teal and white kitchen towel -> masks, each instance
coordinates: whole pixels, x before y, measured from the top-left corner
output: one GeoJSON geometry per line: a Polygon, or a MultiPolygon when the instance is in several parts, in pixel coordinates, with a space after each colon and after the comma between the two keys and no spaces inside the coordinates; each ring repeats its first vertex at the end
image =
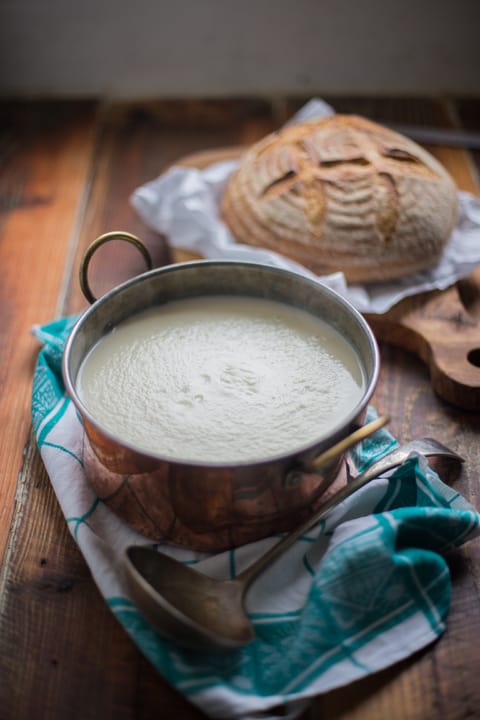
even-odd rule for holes
{"type": "MultiPolygon", "coordinates": [[[[70,529],[107,604],[133,640],[164,678],[209,716],[222,719],[235,718],[277,717],[275,708],[282,706],[281,718],[297,718],[313,696],[374,673],[406,657],[437,639],[445,628],[450,602],[451,583],[444,553],[479,535],[479,515],[462,497],[439,479],[423,458],[415,455],[390,476],[374,481],[335,509],[327,519],[305,536],[257,580],[247,596],[247,608],[256,628],[256,639],[244,649],[227,654],[205,653],[183,650],[158,636],[140,616],[127,592],[122,575],[122,555],[128,544],[151,542],[128,528],[96,497],[85,477],[82,465],[83,426],[66,394],[61,377],[61,359],[66,338],[75,318],[64,318],[32,330],[44,347],[40,351],[33,382],[32,413],[37,442],[53,486],[70,529]]],[[[279,538],[271,538],[213,556],[165,546],[161,549],[215,577],[231,577],[279,538]]],[[[397,444],[389,432],[382,429],[356,449],[351,461],[361,468],[397,444]]]]}

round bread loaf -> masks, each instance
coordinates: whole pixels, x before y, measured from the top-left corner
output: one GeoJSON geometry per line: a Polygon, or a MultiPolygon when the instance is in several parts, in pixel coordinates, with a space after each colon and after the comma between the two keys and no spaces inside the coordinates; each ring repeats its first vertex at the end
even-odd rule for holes
{"type": "Polygon", "coordinates": [[[348,115],[334,115],[324,119],[287,127],[268,136],[251,147],[241,158],[237,169],[228,180],[221,202],[220,214],[236,241],[273,250],[300,263],[320,275],[342,270],[349,282],[366,282],[392,279],[430,268],[438,261],[454,227],[457,209],[457,191],[453,181],[445,169],[431,154],[409,139],[385,127],[361,117],[348,115]]]}

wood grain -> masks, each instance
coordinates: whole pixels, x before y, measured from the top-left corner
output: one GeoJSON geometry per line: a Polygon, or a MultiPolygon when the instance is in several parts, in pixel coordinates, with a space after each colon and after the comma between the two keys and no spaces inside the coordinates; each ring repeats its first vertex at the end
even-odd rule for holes
{"type": "MultiPolygon", "coordinates": [[[[85,306],[77,281],[78,263],[87,245],[101,232],[122,228],[146,238],[159,265],[172,258],[165,240],[143,227],[128,203],[131,191],[177,159],[198,150],[249,144],[281,122],[300,101],[283,101],[272,106],[262,101],[160,102],[108,106],[37,104],[3,110],[0,155],[5,161],[0,187],[0,296],[2,301],[0,359],[0,382],[3,395],[1,451],[0,542],[9,543],[0,579],[0,720],[46,720],[115,718],[134,720],[174,717],[200,720],[205,716],[169,687],[140,654],[105,605],[68,530],[29,431],[29,397],[37,344],[27,336],[30,323],[48,321],[56,312],[71,313],[85,306]]],[[[432,720],[462,720],[475,717],[480,705],[480,686],[475,675],[480,661],[480,645],[475,639],[480,620],[480,543],[475,540],[449,558],[452,580],[452,605],[446,633],[435,645],[382,673],[317,698],[302,720],[432,720]]],[[[432,392],[427,367],[416,355],[386,343],[381,343],[382,371],[373,401],[379,411],[391,415],[391,429],[401,441],[429,433],[462,453],[466,462],[459,478],[443,475],[479,508],[480,490],[478,483],[480,415],[447,404],[432,392]]],[[[379,121],[416,122],[449,126],[454,115],[444,102],[417,99],[335,99],[338,110],[362,112],[379,121]]],[[[98,292],[141,269],[140,259],[114,249],[97,259],[92,278],[98,292]]],[[[462,188],[478,191],[474,167],[476,156],[450,150],[441,156],[462,188]]],[[[480,119],[480,101],[457,104],[458,117],[472,128],[480,119]]],[[[470,298],[468,312],[474,311],[479,285],[473,276],[470,293],[461,293],[462,300],[470,298]]]]}
{"type": "Polygon", "coordinates": [[[429,370],[433,389],[443,399],[458,407],[468,410],[476,411],[480,410],[480,323],[465,310],[457,287],[452,287],[442,291],[430,292],[403,300],[382,316],[368,314],[366,317],[378,340],[389,342],[416,353],[426,364],[429,370]]]}
{"type": "Polygon", "coordinates": [[[4,554],[11,520],[17,478],[22,462],[21,452],[27,438],[30,425],[30,386],[36,343],[29,333],[31,325],[51,319],[56,313],[71,249],[75,244],[76,218],[88,180],[95,132],[94,109],[91,105],[60,104],[49,106],[48,112],[22,104],[4,107],[0,115],[0,156],[2,168],[0,183],[0,264],[1,272],[0,295],[0,329],[2,340],[0,344],[0,389],[2,400],[0,407],[0,453],[3,469],[0,485],[0,561],[4,554]]]}
{"type": "MultiPolygon", "coordinates": [[[[157,176],[183,154],[203,149],[232,144],[247,144],[272,128],[270,104],[259,101],[245,104],[241,102],[223,103],[212,101],[201,103],[181,103],[173,101],[162,103],[150,103],[142,105],[120,104],[109,109],[104,116],[90,198],[77,248],[75,267],[78,268],[86,247],[99,235],[107,231],[122,229],[141,237],[151,252],[156,267],[174,259],[163,238],[149,229],[139,220],[130,204],[130,196],[134,189],[157,176]]],[[[135,249],[125,243],[115,243],[101,249],[92,261],[91,282],[98,295],[122,281],[144,270],[144,261],[135,249]]],[[[86,305],[79,290],[75,272],[65,312],[73,312],[86,305]]]]}

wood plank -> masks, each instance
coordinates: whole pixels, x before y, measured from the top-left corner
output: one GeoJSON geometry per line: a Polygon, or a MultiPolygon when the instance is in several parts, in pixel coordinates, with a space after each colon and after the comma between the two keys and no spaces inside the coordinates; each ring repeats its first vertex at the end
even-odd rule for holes
{"type": "MultiPolygon", "coordinates": [[[[205,717],[166,684],[141,655],[115,620],[91,580],[90,574],[66,526],[31,437],[18,487],[13,534],[0,588],[0,717],[48,719],[117,717],[123,720],[149,720],[155,717],[179,717],[191,720],[205,717]]],[[[65,210],[57,216],[55,205],[43,217],[35,204],[25,210],[43,242],[36,247],[28,217],[23,226],[24,246],[36,267],[43,262],[44,288],[19,250],[12,256],[21,265],[20,279],[33,283],[31,299],[17,316],[5,314],[5,336],[10,343],[18,336],[14,316],[23,324],[50,319],[57,307],[61,313],[74,312],[85,306],[77,281],[78,262],[88,244],[98,233],[120,228],[146,237],[160,264],[170,257],[165,241],[144,228],[127,202],[133,188],[158,175],[162,169],[189,152],[226,145],[247,144],[264,134],[280,120],[289,103],[277,103],[275,113],[267,103],[179,102],[124,104],[105,108],[98,118],[95,160],[85,203],[77,220],[78,237],[66,232],[65,210]],[[76,246],[73,269],[68,265],[68,244],[76,246]],[[62,270],[67,267],[68,279],[62,289],[62,270]]],[[[472,543],[449,559],[453,579],[452,607],[445,635],[431,648],[384,672],[317,699],[303,720],[327,717],[333,720],[429,720],[434,717],[456,720],[474,716],[480,701],[475,673],[480,661],[480,646],[471,640],[471,631],[479,622],[480,543],[472,543]]],[[[479,418],[445,404],[432,393],[424,364],[410,353],[382,344],[382,372],[373,403],[391,416],[391,429],[401,440],[430,433],[455,448],[467,459],[461,477],[451,479],[456,488],[480,507],[480,491],[477,483],[479,418]]],[[[365,113],[370,107],[378,119],[396,119],[401,122],[450,123],[448,107],[431,101],[343,100],[344,106],[365,113]]],[[[45,149],[48,126],[33,132],[22,156],[27,178],[43,156],[43,181],[37,187],[55,186],[55,195],[65,199],[60,208],[68,204],[55,180],[67,182],[71,174],[54,170],[44,161],[53,155],[45,149]]],[[[134,256],[119,258],[118,251],[96,258],[93,281],[105,286],[143,268],[134,256]]],[[[84,119],[83,131],[70,117],[57,130],[57,165],[69,167],[67,138],[92,137],[91,119],[84,119]]],[[[18,380],[25,401],[28,398],[36,345],[30,340],[20,356],[16,350],[1,350],[9,367],[15,359],[24,367],[18,380]]],[[[446,161],[460,183],[471,182],[463,156],[457,154],[446,161]]],[[[5,444],[24,422],[24,437],[29,433],[22,403],[14,408],[5,444]]],[[[13,273],[7,273],[13,294],[22,303],[22,289],[13,273]]],[[[77,147],[77,169],[86,159],[77,147]]],[[[24,438],[17,438],[16,448],[20,456],[24,438]]],[[[77,174],[79,195],[85,185],[77,174]]],[[[16,189],[8,191],[9,198],[18,196],[16,189]]]]}
{"type": "Polygon", "coordinates": [[[0,182],[0,331],[3,340],[0,346],[0,391],[2,398],[0,409],[0,426],[9,430],[0,434],[0,455],[3,465],[0,487],[0,563],[5,550],[11,519],[18,475],[22,461],[22,449],[27,439],[30,426],[30,384],[36,343],[29,333],[32,323],[45,321],[55,315],[64,277],[64,270],[74,237],[76,217],[88,176],[94,139],[93,105],[58,103],[46,109],[22,104],[4,106],[0,114],[0,154],[3,166],[0,182]]]}
{"type": "MultiPolygon", "coordinates": [[[[155,267],[176,260],[160,235],[146,228],[129,203],[130,194],[140,185],[155,178],[186,152],[235,144],[249,144],[273,128],[270,104],[262,101],[213,101],[187,102],[170,101],[141,104],[118,104],[106,110],[102,132],[102,142],[99,148],[89,207],[84,220],[75,265],[77,269],[86,247],[99,235],[112,230],[123,230],[141,237],[151,252],[155,267]]],[[[128,244],[119,242],[100,249],[91,264],[91,283],[97,296],[113,286],[145,269],[143,258],[128,244]]],[[[80,292],[75,272],[66,312],[75,312],[86,304],[80,292]]]]}

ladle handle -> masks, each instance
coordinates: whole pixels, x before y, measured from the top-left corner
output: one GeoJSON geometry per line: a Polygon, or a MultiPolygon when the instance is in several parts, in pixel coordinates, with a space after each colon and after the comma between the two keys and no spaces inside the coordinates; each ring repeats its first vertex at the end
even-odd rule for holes
{"type": "Polygon", "coordinates": [[[152,269],[153,265],[151,256],[146,246],[139,238],[132,234],[124,231],[111,231],[99,236],[90,244],[85,253],[80,264],[79,277],[80,286],[83,293],[88,302],[92,304],[97,300],[91,289],[88,274],[89,265],[93,256],[100,246],[115,240],[123,240],[133,245],[140,251],[144,258],[148,270],[152,269]]]}
{"type": "MultiPolygon", "coordinates": [[[[278,557],[284,553],[295,541],[319,522],[335,507],[348,497],[372,480],[382,472],[398,464],[394,458],[391,463],[387,463],[381,458],[367,469],[331,496],[314,515],[310,517],[295,529],[286,535],[268,551],[238,575],[236,579],[243,583],[246,589],[251,582],[269,565],[278,557]]],[[[382,416],[360,428],[349,436],[332,447],[316,459],[316,469],[320,469],[321,463],[331,461],[336,454],[340,455],[346,450],[375,432],[389,422],[389,417],[382,416]]]]}

